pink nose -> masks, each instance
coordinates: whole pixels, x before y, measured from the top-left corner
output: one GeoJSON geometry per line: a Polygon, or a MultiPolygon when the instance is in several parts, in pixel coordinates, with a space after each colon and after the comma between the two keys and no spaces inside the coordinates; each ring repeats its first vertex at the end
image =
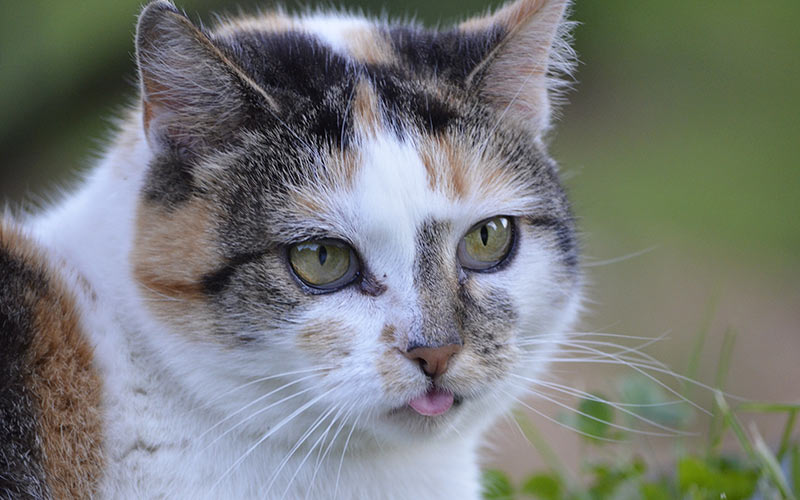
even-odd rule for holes
{"type": "Polygon", "coordinates": [[[447,370],[448,362],[453,355],[460,351],[462,345],[456,344],[450,344],[438,347],[417,347],[403,353],[407,358],[413,361],[418,361],[422,370],[430,377],[435,378],[441,375],[447,370]]]}

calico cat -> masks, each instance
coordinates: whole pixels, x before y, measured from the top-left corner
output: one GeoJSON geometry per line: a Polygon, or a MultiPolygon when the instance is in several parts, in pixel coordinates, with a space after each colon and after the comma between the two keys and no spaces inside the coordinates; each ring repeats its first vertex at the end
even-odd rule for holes
{"type": "Polygon", "coordinates": [[[154,0],[140,14],[135,38],[141,95],[100,162],[77,191],[42,214],[22,220],[5,217],[0,228],[0,498],[211,498],[474,499],[480,495],[476,451],[482,431],[521,394],[514,377],[542,374],[560,336],[574,322],[581,303],[581,281],[573,219],[544,140],[551,121],[551,106],[572,60],[567,43],[566,0],[520,0],[441,32],[336,13],[289,16],[281,11],[223,21],[211,31],[195,25],[170,2],[154,0]]]}

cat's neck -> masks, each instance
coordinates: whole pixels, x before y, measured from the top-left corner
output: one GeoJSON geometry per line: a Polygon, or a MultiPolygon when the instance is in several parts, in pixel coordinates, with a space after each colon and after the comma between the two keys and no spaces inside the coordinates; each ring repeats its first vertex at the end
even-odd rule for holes
{"type": "Polygon", "coordinates": [[[151,153],[135,119],[131,119],[97,165],[86,176],[80,187],[32,221],[32,228],[42,242],[63,258],[87,279],[107,301],[128,301],[122,292],[131,292],[128,256],[132,247],[137,199],[151,153]]]}

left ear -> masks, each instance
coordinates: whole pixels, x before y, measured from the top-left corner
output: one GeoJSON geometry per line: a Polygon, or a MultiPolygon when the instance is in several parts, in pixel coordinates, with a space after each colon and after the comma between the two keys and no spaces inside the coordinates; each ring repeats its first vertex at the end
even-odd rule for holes
{"type": "Polygon", "coordinates": [[[520,120],[532,129],[538,138],[549,128],[551,117],[551,102],[554,89],[558,84],[557,74],[569,73],[572,51],[562,38],[566,31],[564,19],[570,0],[518,0],[505,6],[492,15],[466,21],[459,26],[465,32],[476,30],[494,29],[504,34],[496,45],[468,76],[467,85],[477,91],[479,95],[506,116],[520,120]]]}

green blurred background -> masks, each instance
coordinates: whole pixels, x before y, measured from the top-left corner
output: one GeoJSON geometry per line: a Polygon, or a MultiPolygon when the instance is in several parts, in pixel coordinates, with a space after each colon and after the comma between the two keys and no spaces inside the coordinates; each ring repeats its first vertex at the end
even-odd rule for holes
{"type": "MultiPolygon", "coordinates": [[[[772,0],[766,2],[677,0],[671,1],[577,0],[572,18],[580,23],[574,34],[581,62],[576,84],[553,137],[552,150],[561,164],[580,222],[589,281],[589,308],[583,328],[621,334],[654,337],[669,332],[669,337],[647,351],[684,373],[699,331],[709,332],[696,377],[711,383],[723,332],[735,332],[737,337],[728,390],[747,398],[800,402],[800,65],[800,1],[772,0]],[[645,250],[643,255],[615,260],[645,250]]],[[[89,167],[106,139],[110,121],[135,96],[132,36],[141,1],[85,0],[81,2],[36,1],[0,3],[0,194],[13,205],[39,205],[89,167]]],[[[427,24],[485,11],[487,3],[480,0],[411,0],[401,3],[362,0],[345,3],[373,13],[414,14],[427,24]]],[[[536,453],[499,429],[486,456],[518,475],[536,465],[536,453]]],[[[596,367],[570,364],[555,369],[576,388],[613,391],[614,376],[599,376],[596,367]]],[[[197,20],[213,22],[212,12],[252,11],[255,1],[183,0],[178,3],[197,20]]],[[[544,420],[539,422],[572,462],[580,452],[573,435],[544,420]]],[[[768,440],[775,437],[779,422],[759,421],[768,440]]],[[[667,440],[653,440],[646,448],[657,455],[667,440]]],[[[693,398],[708,407],[709,393],[697,389],[693,398]]],[[[540,404],[547,415],[557,411],[540,404]]]]}

